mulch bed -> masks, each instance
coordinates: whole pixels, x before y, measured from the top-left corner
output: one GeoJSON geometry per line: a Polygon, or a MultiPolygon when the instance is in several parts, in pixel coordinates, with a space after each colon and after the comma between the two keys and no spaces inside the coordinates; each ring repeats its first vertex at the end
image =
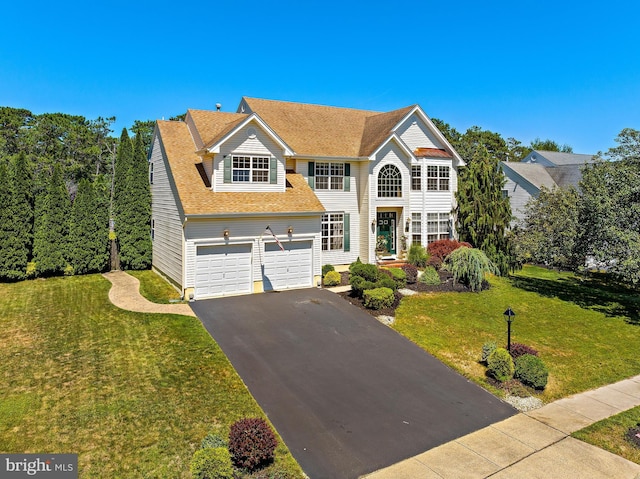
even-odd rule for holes
{"type": "MultiPolygon", "coordinates": [[[[413,284],[407,284],[406,289],[412,290],[418,292],[470,292],[469,288],[462,284],[453,282],[453,275],[445,271],[439,271],[441,284],[437,285],[428,285],[423,283],[417,282],[413,284]]],[[[398,306],[403,296],[396,291],[393,305],[389,308],[374,310],[365,307],[362,299],[354,295],[350,292],[339,293],[343,298],[359,308],[376,317],[381,316],[395,316],[395,310],[398,306]]],[[[341,286],[349,285],[349,272],[341,272],[341,286]]],[[[485,282],[482,289],[488,289],[489,283],[485,282]]]]}

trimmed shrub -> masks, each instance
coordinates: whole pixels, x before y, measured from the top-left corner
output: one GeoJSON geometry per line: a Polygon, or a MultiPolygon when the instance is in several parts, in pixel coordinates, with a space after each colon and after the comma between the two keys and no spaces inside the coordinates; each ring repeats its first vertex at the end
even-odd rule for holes
{"type": "Polygon", "coordinates": [[[326,286],[335,286],[340,284],[341,282],[341,274],[335,271],[328,271],[324,276],[323,280],[323,284],[326,286]]]}
{"type": "Polygon", "coordinates": [[[437,270],[440,270],[443,264],[443,260],[440,257],[434,256],[429,258],[427,261],[426,266],[430,266],[437,270]]]}
{"type": "Polygon", "coordinates": [[[537,356],[529,354],[525,354],[518,357],[515,361],[515,378],[519,380],[524,384],[532,387],[536,389],[543,389],[546,387],[548,379],[548,371],[542,360],[537,356]]]}
{"type": "Polygon", "coordinates": [[[213,433],[211,433],[204,437],[200,447],[201,449],[210,448],[216,448],[220,447],[227,448],[228,446],[227,441],[218,435],[213,433]]]}
{"type": "Polygon", "coordinates": [[[238,467],[252,471],[272,461],[277,443],[275,436],[271,428],[263,418],[246,418],[236,421],[231,427],[229,437],[229,450],[234,464],[238,467]]]}
{"type": "Polygon", "coordinates": [[[442,239],[444,240],[439,240],[429,243],[427,247],[427,251],[431,259],[433,257],[439,258],[442,262],[451,252],[463,246],[471,248],[471,244],[450,239],[442,239]]]}
{"type": "Polygon", "coordinates": [[[378,268],[372,264],[359,263],[355,263],[350,266],[350,272],[351,276],[362,276],[365,280],[373,282],[377,281],[380,275],[378,268]]]}
{"type": "Polygon", "coordinates": [[[493,264],[481,250],[467,247],[460,247],[448,255],[445,261],[446,267],[454,275],[454,282],[459,282],[466,285],[473,291],[480,291],[486,273],[498,273],[497,269],[493,264]]]}
{"type": "Polygon", "coordinates": [[[194,479],[234,479],[234,472],[229,451],[223,447],[217,447],[215,448],[208,448],[197,450],[194,454],[190,464],[190,471],[194,479]]]}
{"type": "Polygon", "coordinates": [[[405,272],[400,268],[388,268],[392,278],[396,282],[397,289],[404,288],[407,283],[407,276],[405,272]]]}
{"type": "Polygon", "coordinates": [[[322,266],[322,274],[323,278],[327,273],[331,271],[335,271],[335,269],[333,265],[330,264],[326,264],[322,266]]]}
{"type": "Polygon", "coordinates": [[[512,357],[514,361],[519,357],[523,355],[528,354],[535,356],[538,356],[538,351],[531,347],[521,343],[511,343],[510,352],[512,357]]]}
{"type": "Polygon", "coordinates": [[[412,244],[409,249],[407,257],[407,260],[409,264],[422,268],[427,264],[428,256],[424,248],[419,244],[412,244]]]}
{"type": "Polygon", "coordinates": [[[396,281],[390,276],[387,274],[381,274],[379,279],[377,280],[375,284],[375,288],[388,288],[392,290],[392,291],[396,291],[398,289],[396,281]]]}
{"type": "Polygon", "coordinates": [[[362,298],[364,290],[371,289],[375,288],[375,283],[366,280],[360,276],[350,276],[350,284],[352,288],[352,292],[358,297],[362,298]]]}
{"type": "Polygon", "coordinates": [[[438,273],[433,267],[429,266],[424,269],[422,274],[420,275],[419,280],[421,283],[429,285],[437,285],[442,284],[438,273]]]}
{"type": "Polygon", "coordinates": [[[405,272],[407,285],[408,284],[414,284],[417,282],[418,274],[418,269],[413,265],[409,264],[405,264],[401,266],[401,269],[405,272]]]}
{"type": "Polygon", "coordinates": [[[483,344],[482,349],[482,355],[481,360],[483,363],[487,363],[489,356],[497,349],[497,345],[495,341],[491,341],[483,344]]]}
{"type": "Polygon", "coordinates": [[[395,299],[394,293],[392,289],[384,287],[380,287],[375,289],[365,290],[363,294],[363,303],[367,308],[376,310],[392,306],[395,299]]]}
{"type": "Polygon", "coordinates": [[[351,263],[349,267],[349,271],[351,274],[353,268],[357,265],[362,263],[359,257],[358,257],[355,262],[351,263]]]}
{"type": "Polygon", "coordinates": [[[513,378],[514,374],[514,363],[512,357],[506,349],[502,348],[496,348],[489,356],[487,360],[488,373],[497,380],[501,382],[505,382],[513,378]]]}

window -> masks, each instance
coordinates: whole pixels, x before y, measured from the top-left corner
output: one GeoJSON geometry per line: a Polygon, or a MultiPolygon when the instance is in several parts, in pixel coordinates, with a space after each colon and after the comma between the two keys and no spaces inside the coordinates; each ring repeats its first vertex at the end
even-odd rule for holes
{"type": "Polygon", "coordinates": [[[422,244],[422,236],[421,232],[422,230],[421,213],[412,213],[411,216],[412,240],[412,244],[422,244]]]}
{"type": "Polygon", "coordinates": [[[342,250],[344,243],[344,214],[340,213],[329,213],[322,216],[322,251],[338,250],[342,250]]]}
{"type": "Polygon", "coordinates": [[[427,191],[449,191],[449,181],[450,175],[448,166],[438,166],[429,165],[427,168],[427,191]]]}
{"type": "Polygon", "coordinates": [[[327,163],[317,162],[315,165],[315,189],[320,190],[343,190],[345,170],[344,163],[327,163]]]}
{"type": "Polygon", "coordinates": [[[152,184],[153,184],[154,176],[154,163],[152,162],[150,162],[149,171],[149,183],[152,184]]]}
{"type": "Polygon", "coordinates": [[[402,197],[402,180],[400,171],[395,165],[387,165],[383,166],[378,175],[378,197],[386,198],[391,197],[402,197]]]}
{"type": "Polygon", "coordinates": [[[442,239],[448,239],[450,235],[450,228],[449,213],[427,213],[427,241],[428,243],[442,239]]]}
{"type": "Polygon", "coordinates": [[[411,189],[414,191],[420,191],[422,188],[422,165],[412,165],[412,178],[411,189]]]}
{"type": "Polygon", "coordinates": [[[269,169],[270,157],[239,156],[232,156],[232,182],[256,182],[265,183],[269,182],[269,169]]]}
{"type": "Polygon", "coordinates": [[[509,196],[509,191],[506,189],[501,190],[502,192],[502,198],[508,198],[509,196]]]}

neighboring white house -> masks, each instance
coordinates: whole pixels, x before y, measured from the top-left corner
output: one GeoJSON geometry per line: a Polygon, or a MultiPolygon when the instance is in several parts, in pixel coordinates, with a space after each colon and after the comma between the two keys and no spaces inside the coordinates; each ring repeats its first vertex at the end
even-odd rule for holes
{"type": "Polygon", "coordinates": [[[503,191],[509,196],[513,215],[516,220],[523,219],[526,204],[532,198],[537,198],[542,187],[552,190],[557,187],[573,186],[577,188],[582,175],[581,168],[588,163],[592,163],[594,159],[593,155],[554,152],[534,150],[520,162],[500,162],[507,181],[503,191]]]}
{"type": "Polygon", "coordinates": [[[249,98],[242,98],[236,114],[217,111],[189,110],[184,121],[157,121],[150,157],[150,176],[152,199],[153,266],[194,299],[313,286],[320,281],[322,264],[342,265],[356,261],[375,262],[376,239],[382,237],[390,257],[400,253],[403,238],[426,246],[431,241],[454,236],[452,216],[459,167],[465,163],[417,104],[387,113],[249,98]]]}

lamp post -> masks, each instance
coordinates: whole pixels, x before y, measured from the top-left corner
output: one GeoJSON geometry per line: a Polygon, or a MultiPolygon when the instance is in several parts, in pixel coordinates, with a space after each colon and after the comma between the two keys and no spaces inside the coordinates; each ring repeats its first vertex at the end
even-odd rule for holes
{"type": "Polygon", "coordinates": [[[507,322],[508,328],[507,335],[508,333],[507,344],[507,349],[510,353],[511,343],[511,324],[515,315],[515,314],[509,306],[508,309],[503,313],[507,322]]]}

